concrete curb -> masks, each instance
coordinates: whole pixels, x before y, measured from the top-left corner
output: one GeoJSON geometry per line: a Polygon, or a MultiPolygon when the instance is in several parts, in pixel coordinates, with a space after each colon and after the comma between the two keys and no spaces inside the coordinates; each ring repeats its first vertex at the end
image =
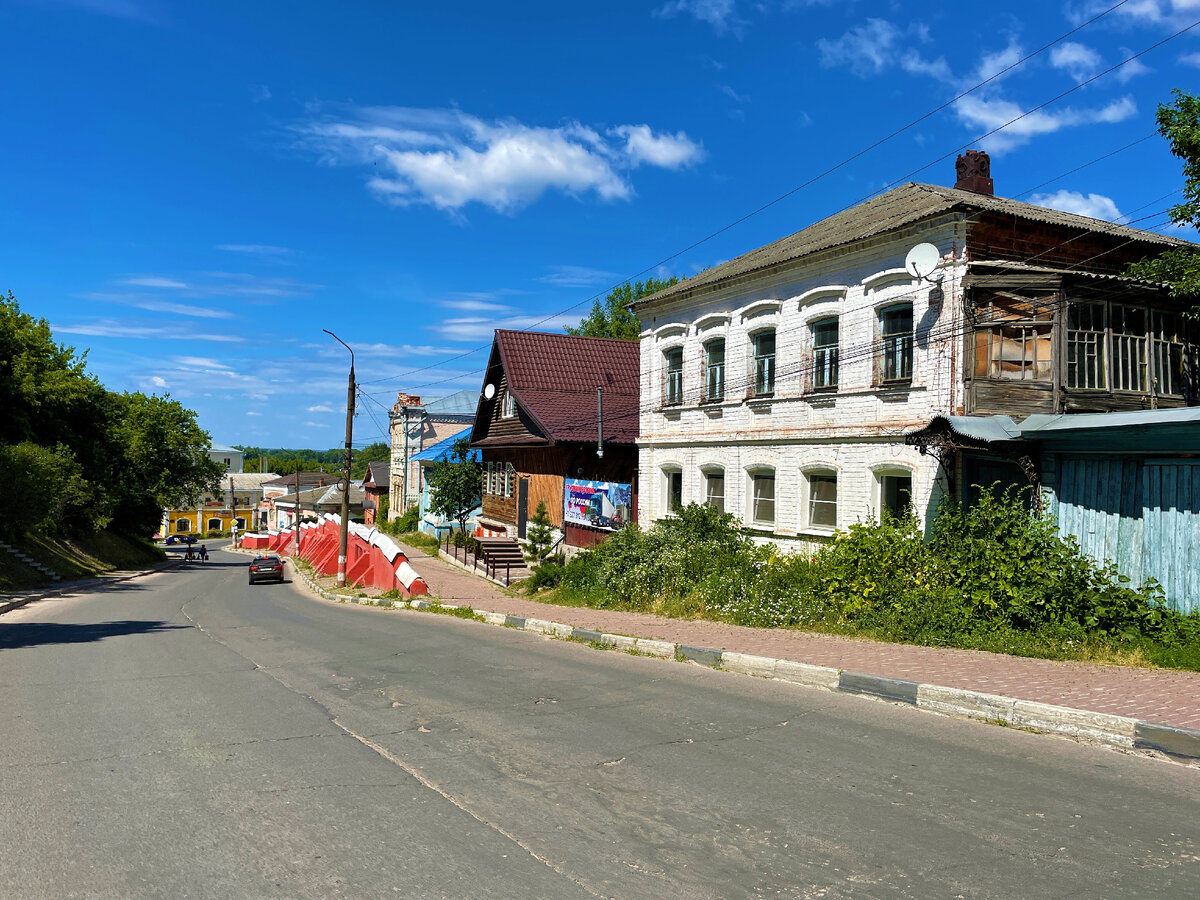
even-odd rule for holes
{"type": "MultiPolygon", "coordinates": [[[[1122,750],[1153,750],[1183,761],[1200,760],[1200,731],[1098,712],[1051,705],[1011,697],[841,670],[798,662],[642,638],[610,634],[541,619],[518,617],[471,607],[473,614],[483,623],[655,657],[688,662],[728,672],[899,703],[941,715],[1068,738],[1075,741],[1122,750]]],[[[461,608],[424,600],[410,600],[393,604],[417,610],[461,608]]],[[[325,599],[339,600],[348,599],[322,590],[300,573],[305,582],[325,599]]],[[[378,605],[394,605],[360,598],[356,602],[378,605]]]]}
{"type": "Polygon", "coordinates": [[[51,589],[0,600],[0,615],[40,600],[86,590],[103,585],[119,583],[175,567],[181,562],[177,559],[167,559],[153,567],[112,578],[91,578],[60,584],[51,589]]]}

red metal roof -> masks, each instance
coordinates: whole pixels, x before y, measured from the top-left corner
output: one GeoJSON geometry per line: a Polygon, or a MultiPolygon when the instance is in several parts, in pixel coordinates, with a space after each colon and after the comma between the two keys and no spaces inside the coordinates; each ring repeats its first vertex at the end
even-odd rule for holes
{"type": "Polygon", "coordinates": [[[495,339],[509,388],[521,405],[535,420],[552,441],[589,442],[598,439],[597,387],[603,388],[604,441],[631,444],[636,441],[639,424],[639,344],[635,341],[522,331],[496,330],[495,339]]]}

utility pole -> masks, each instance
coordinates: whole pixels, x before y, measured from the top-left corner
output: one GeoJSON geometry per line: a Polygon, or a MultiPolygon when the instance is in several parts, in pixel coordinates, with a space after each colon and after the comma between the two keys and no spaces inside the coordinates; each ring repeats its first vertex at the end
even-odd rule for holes
{"type": "Polygon", "coordinates": [[[344,587],[346,580],[350,483],[351,477],[353,420],[355,404],[355,385],[354,352],[349,346],[332,332],[326,329],[322,329],[345,347],[351,353],[351,365],[349,374],[345,436],[344,476],[342,485],[341,519],[340,524],[337,587],[344,587]]]}
{"type": "Polygon", "coordinates": [[[295,550],[294,557],[299,558],[300,542],[300,530],[299,526],[300,506],[300,488],[301,481],[300,474],[300,465],[298,460],[298,467],[296,471],[296,495],[293,513],[293,526],[295,534],[295,550]]]}

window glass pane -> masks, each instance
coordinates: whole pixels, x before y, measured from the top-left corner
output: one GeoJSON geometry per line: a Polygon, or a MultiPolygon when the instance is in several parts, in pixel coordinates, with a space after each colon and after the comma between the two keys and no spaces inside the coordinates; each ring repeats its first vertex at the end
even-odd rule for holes
{"type": "Polygon", "coordinates": [[[724,512],[724,472],[711,472],[705,474],[706,490],[706,496],[705,501],[708,506],[720,512],[724,512]]]}
{"type": "Polygon", "coordinates": [[[724,340],[710,342],[706,348],[706,399],[713,400],[723,399],[725,383],[724,375],[725,363],[725,344],[724,340]]]}
{"type": "Polygon", "coordinates": [[[912,481],[911,476],[890,475],[881,477],[881,504],[884,510],[895,516],[903,516],[909,514],[912,504],[912,481]]]}
{"type": "Polygon", "coordinates": [[[755,361],[755,373],[754,392],[758,395],[768,395],[773,393],[774,388],[776,335],[774,330],[756,334],[753,339],[753,346],[755,361]]]}
{"type": "Polygon", "coordinates": [[[882,380],[888,381],[911,380],[913,343],[912,328],[912,306],[903,306],[883,310],[880,315],[880,322],[882,353],[882,380]]]}
{"type": "Polygon", "coordinates": [[[666,474],[667,490],[667,506],[668,510],[674,512],[682,508],[682,472],[678,471],[668,471],[666,474]]]}
{"type": "Polygon", "coordinates": [[[813,387],[818,390],[836,387],[838,383],[838,323],[836,318],[812,324],[812,330],[814,354],[813,377],[813,387]]]}
{"type": "Polygon", "coordinates": [[[814,526],[835,527],[837,522],[837,479],[836,474],[814,474],[809,476],[809,524],[814,526]]]}
{"type": "Polygon", "coordinates": [[[768,524],[773,524],[775,519],[774,513],[775,499],[775,478],[773,474],[755,474],[753,478],[753,498],[752,519],[756,522],[768,524]]]}
{"type": "Polygon", "coordinates": [[[682,376],[683,354],[681,349],[674,349],[665,352],[666,370],[665,403],[670,404],[678,404],[682,402],[682,376]]]}

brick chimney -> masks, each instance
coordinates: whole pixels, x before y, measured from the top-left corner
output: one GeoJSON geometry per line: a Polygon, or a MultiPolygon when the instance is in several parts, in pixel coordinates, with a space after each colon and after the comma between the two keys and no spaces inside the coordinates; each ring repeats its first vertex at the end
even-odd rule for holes
{"type": "Polygon", "coordinates": [[[394,413],[405,407],[417,407],[421,406],[421,400],[419,395],[410,395],[400,391],[397,395],[397,400],[393,408],[394,413]]]}
{"type": "Polygon", "coordinates": [[[994,195],[993,181],[990,174],[990,158],[986,152],[974,150],[969,150],[958,156],[956,162],[956,171],[957,179],[954,188],[987,195],[994,195]]]}

